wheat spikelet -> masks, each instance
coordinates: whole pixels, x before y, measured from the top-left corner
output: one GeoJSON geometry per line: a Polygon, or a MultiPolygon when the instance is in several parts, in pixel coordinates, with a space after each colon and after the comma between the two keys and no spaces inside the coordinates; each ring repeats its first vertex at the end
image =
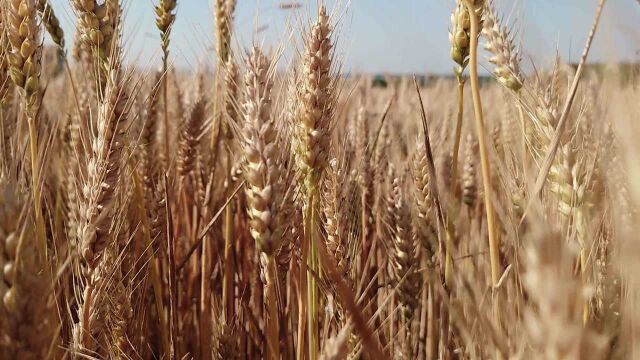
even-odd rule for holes
{"type": "Polygon", "coordinates": [[[60,47],[60,49],[64,49],[65,45],[64,32],[60,25],[59,21],[54,12],[53,9],[47,0],[37,0],[37,9],[41,14],[44,25],[47,31],[50,35],[54,43],[60,47]]]}
{"type": "Polygon", "coordinates": [[[96,0],[71,0],[78,17],[78,31],[83,45],[99,59],[101,63],[100,66],[104,68],[102,71],[106,71],[106,64],[111,54],[113,44],[115,35],[116,23],[115,15],[108,1],[99,5],[96,0]]]}
{"type": "Polygon", "coordinates": [[[360,160],[358,179],[363,192],[370,191],[370,187],[372,184],[372,179],[370,175],[369,136],[369,120],[364,105],[362,105],[357,109],[355,139],[356,147],[356,155],[360,160]]]}
{"type": "Polygon", "coordinates": [[[246,59],[247,73],[245,77],[245,82],[247,94],[243,107],[244,120],[243,135],[243,147],[246,160],[246,168],[243,172],[247,181],[248,186],[246,191],[251,230],[258,249],[270,256],[281,246],[285,229],[282,225],[282,210],[286,188],[284,188],[281,159],[277,143],[277,131],[271,108],[272,71],[270,61],[263,55],[259,49],[254,47],[246,59]]]}
{"type": "Polygon", "coordinates": [[[361,224],[361,237],[365,246],[370,246],[370,240],[372,216],[371,212],[373,204],[373,177],[371,173],[371,153],[369,150],[369,120],[364,106],[360,106],[356,118],[356,155],[359,160],[358,169],[358,180],[361,196],[361,224]]]}
{"type": "Polygon", "coordinates": [[[80,203],[78,197],[78,175],[80,171],[79,161],[78,163],[76,153],[80,150],[78,140],[79,134],[76,134],[79,130],[71,115],[67,121],[64,145],[64,149],[65,155],[69,162],[69,167],[66,171],[66,177],[64,181],[64,187],[66,191],[65,208],[67,215],[66,228],[67,238],[71,240],[73,246],[77,246],[77,242],[78,236],[77,231],[79,224],[79,209],[80,203]]]}
{"type": "Polygon", "coordinates": [[[496,153],[500,159],[504,159],[504,150],[505,150],[502,138],[502,128],[500,123],[496,123],[493,127],[491,131],[491,135],[492,145],[496,153]]]}
{"type": "Polygon", "coordinates": [[[471,208],[474,207],[477,200],[478,191],[477,178],[477,171],[476,166],[477,160],[476,156],[477,152],[477,143],[472,135],[470,134],[466,137],[465,156],[464,160],[462,176],[463,198],[464,203],[471,208]]]}
{"type": "Polygon", "coordinates": [[[347,239],[347,226],[345,223],[344,207],[346,204],[344,190],[341,185],[344,180],[344,170],[340,168],[337,159],[333,159],[329,165],[326,178],[324,184],[323,208],[325,219],[326,242],[328,251],[335,257],[338,267],[341,271],[346,272],[348,268],[345,240],[347,239]]]}
{"type": "Polygon", "coordinates": [[[243,114],[242,143],[246,164],[243,172],[247,183],[246,196],[250,230],[255,241],[257,250],[261,252],[260,259],[265,288],[265,295],[267,307],[267,337],[268,357],[279,358],[279,316],[277,308],[278,274],[278,264],[281,268],[290,260],[290,249],[287,243],[286,233],[288,216],[287,211],[287,186],[281,157],[284,153],[278,146],[278,133],[272,112],[273,63],[262,54],[259,48],[254,47],[246,59],[247,71],[245,77],[246,96],[242,109],[243,114]]]}
{"type": "Polygon", "coordinates": [[[386,242],[389,237],[387,224],[390,217],[387,206],[388,190],[392,178],[387,177],[387,169],[389,165],[389,160],[388,155],[391,143],[387,127],[384,125],[380,132],[378,143],[376,147],[372,161],[374,184],[374,200],[372,213],[375,214],[375,229],[378,240],[382,242],[386,242]]]}
{"type": "Polygon", "coordinates": [[[511,105],[506,102],[503,111],[503,115],[499,124],[500,132],[500,136],[504,151],[506,152],[510,151],[515,148],[518,143],[520,135],[520,131],[519,126],[516,121],[516,118],[513,112],[511,105]]]}
{"type": "Polygon", "coordinates": [[[226,64],[229,60],[231,52],[231,40],[233,20],[233,14],[235,9],[236,1],[234,0],[215,0],[214,16],[216,27],[216,35],[218,58],[221,64],[226,64]]]}
{"type": "Polygon", "coordinates": [[[232,132],[229,124],[237,123],[239,116],[237,106],[237,102],[239,98],[239,93],[238,88],[240,79],[239,76],[239,71],[237,66],[234,61],[230,59],[225,67],[225,83],[224,104],[226,119],[225,125],[222,133],[229,139],[232,137],[232,132]]]}
{"type": "Polygon", "coordinates": [[[184,125],[180,135],[178,154],[178,173],[183,177],[187,176],[195,171],[195,163],[197,155],[199,142],[202,133],[205,120],[206,103],[203,97],[196,101],[186,122],[184,125]]]}
{"type": "Polygon", "coordinates": [[[104,323],[100,294],[106,290],[104,272],[111,273],[112,262],[108,261],[114,255],[116,244],[118,209],[123,205],[123,200],[118,198],[118,191],[123,165],[128,125],[129,99],[120,72],[119,54],[116,54],[110,63],[104,95],[98,112],[97,132],[91,143],[91,152],[88,162],[87,178],[83,186],[83,198],[80,215],[80,225],[78,231],[80,254],[86,266],[84,290],[81,297],[80,323],[74,327],[74,345],[77,351],[93,351],[95,334],[102,334],[104,323]]]}
{"type": "Polygon", "coordinates": [[[492,5],[487,5],[484,11],[484,25],[482,30],[482,34],[486,40],[485,49],[493,54],[488,60],[496,66],[493,71],[499,82],[508,88],[516,92],[520,90],[524,81],[519,66],[520,59],[518,52],[513,43],[513,40],[506,28],[501,25],[496,15],[492,5]]]}
{"type": "MultiPolygon", "coordinates": [[[[587,237],[584,217],[589,204],[586,194],[591,184],[586,172],[585,166],[590,162],[586,157],[578,158],[573,140],[570,138],[562,142],[552,164],[548,177],[549,189],[556,196],[558,212],[567,220],[571,219],[578,234],[578,238],[583,247],[587,237]]],[[[559,94],[560,90],[557,79],[559,75],[559,64],[557,60],[549,82],[546,86],[540,79],[536,88],[536,95],[534,99],[533,112],[529,113],[531,124],[528,128],[527,141],[534,159],[542,161],[555,133],[555,129],[558,119],[559,94]]]]}
{"type": "Polygon", "coordinates": [[[127,124],[128,98],[122,86],[119,69],[113,68],[108,81],[105,93],[105,97],[98,114],[98,130],[96,138],[92,141],[92,152],[88,168],[88,180],[83,190],[85,204],[81,214],[83,223],[80,232],[81,250],[83,258],[90,266],[94,265],[100,253],[108,244],[110,225],[110,215],[113,210],[115,189],[118,183],[125,142],[127,124]]]}
{"type": "Polygon", "coordinates": [[[155,5],[156,23],[157,27],[161,33],[163,50],[168,46],[169,42],[168,37],[170,29],[173,24],[175,20],[175,9],[177,5],[177,0],[161,0],[156,7],[155,5]]]}
{"type": "Polygon", "coordinates": [[[456,2],[456,6],[451,16],[451,28],[449,34],[449,40],[451,44],[451,57],[458,66],[454,69],[458,76],[462,74],[468,63],[469,57],[469,52],[470,36],[469,32],[470,28],[470,22],[469,13],[461,2],[456,2]]]}
{"type": "Polygon", "coordinates": [[[385,170],[390,160],[388,156],[389,151],[391,144],[391,140],[389,137],[389,133],[388,126],[384,125],[381,129],[379,134],[378,143],[373,154],[372,164],[375,165],[374,170],[374,184],[379,184],[383,183],[386,176],[385,170]]]}
{"type": "Polygon", "coordinates": [[[330,131],[334,110],[334,82],[331,76],[331,70],[333,53],[329,36],[331,31],[329,20],[325,6],[320,6],[318,18],[311,30],[310,38],[307,40],[301,80],[301,95],[302,107],[298,127],[298,140],[297,157],[302,173],[306,176],[307,184],[313,186],[321,176],[323,170],[327,164],[328,158],[327,153],[330,141],[330,131]]]}
{"type": "MultiPolygon", "coordinates": [[[[150,221],[151,229],[151,240],[156,239],[162,232],[161,226],[163,225],[161,211],[163,204],[161,195],[162,191],[158,187],[159,179],[157,165],[157,157],[154,156],[158,148],[156,139],[158,135],[158,96],[160,89],[162,73],[156,72],[149,97],[147,100],[143,115],[144,122],[141,133],[140,140],[140,171],[142,179],[146,208],[150,221]]],[[[159,237],[157,243],[163,241],[159,237]]]]}
{"type": "Polygon", "coordinates": [[[157,248],[162,244],[164,244],[166,229],[166,220],[165,211],[166,201],[164,193],[164,180],[160,179],[155,185],[155,187],[151,190],[152,192],[147,200],[147,210],[150,221],[150,237],[157,250],[157,248]]]}
{"type": "MultiPolygon", "coordinates": [[[[439,155],[436,161],[436,164],[438,171],[439,176],[438,177],[445,189],[452,189],[452,164],[453,156],[450,151],[445,151],[439,155]]],[[[459,184],[455,184],[458,186],[453,189],[454,193],[449,195],[456,196],[459,191],[459,184]]]]}
{"type": "Polygon", "coordinates": [[[9,55],[9,73],[15,85],[24,91],[28,112],[31,112],[31,116],[35,115],[35,108],[40,99],[40,86],[39,79],[41,64],[40,30],[38,20],[36,5],[35,0],[12,0],[5,9],[7,22],[6,26],[6,30],[11,47],[9,55]]]}
{"type": "MultiPolygon", "coordinates": [[[[449,41],[451,45],[450,55],[452,59],[457,65],[454,69],[454,73],[460,77],[469,63],[470,47],[470,36],[471,22],[469,12],[464,4],[464,0],[456,0],[456,6],[450,18],[451,26],[449,30],[449,41]]],[[[485,0],[471,0],[471,3],[475,6],[477,15],[481,18],[484,11],[484,6],[485,0]]]]}
{"type": "Polygon", "coordinates": [[[401,179],[397,177],[393,179],[393,202],[395,222],[394,248],[392,256],[393,275],[398,289],[398,296],[400,301],[403,306],[403,314],[407,319],[411,319],[416,308],[419,297],[420,287],[420,277],[415,267],[418,263],[416,255],[416,246],[411,235],[411,220],[410,211],[408,205],[403,197],[403,192],[401,179]]]}
{"type": "Polygon", "coordinates": [[[434,254],[435,246],[437,242],[437,234],[433,222],[433,203],[431,195],[430,181],[427,158],[426,150],[424,142],[418,139],[416,143],[416,148],[412,162],[412,175],[414,188],[416,212],[417,212],[416,221],[419,238],[423,247],[428,250],[429,255],[434,254]]]}
{"type": "MultiPolygon", "coordinates": [[[[152,88],[146,101],[143,116],[144,121],[142,129],[140,143],[144,152],[148,153],[152,153],[156,145],[156,141],[159,129],[158,122],[158,109],[159,95],[161,84],[161,79],[163,75],[158,70],[153,78],[152,83],[152,88]]],[[[149,156],[152,154],[148,154],[144,156],[149,156]]]]}
{"type": "Polygon", "coordinates": [[[126,288],[122,282],[121,278],[115,277],[113,281],[113,286],[110,292],[112,299],[109,311],[105,321],[107,330],[109,328],[108,347],[111,353],[109,358],[120,359],[126,359],[131,357],[129,351],[129,341],[127,333],[128,325],[133,316],[131,305],[131,297],[130,290],[126,288]]]}
{"type": "Polygon", "coordinates": [[[165,217],[163,213],[165,208],[163,180],[160,176],[157,164],[160,157],[155,155],[159,149],[157,140],[159,132],[158,113],[158,103],[161,84],[162,73],[157,71],[152,81],[152,88],[146,103],[143,116],[144,122],[140,138],[140,168],[144,190],[145,206],[149,220],[150,232],[150,237],[155,245],[164,243],[165,217]]]}
{"type": "Polygon", "coordinates": [[[305,41],[305,48],[302,61],[296,100],[302,103],[295,108],[295,126],[294,146],[299,175],[302,179],[302,190],[304,195],[305,219],[304,231],[306,236],[304,247],[309,249],[302,260],[308,264],[308,271],[304,271],[301,276],[307,284],[307,296],[305,302],[308,307],[306,330],[303,321],[299,321],[298,332],[299,343],[302,343],[305,329],[308,337],[308,351],[311,358],[319,357],[319,339],[315,330],[319,323],[319,289],[315,278],[311,277],[311,272],[320,270],[317,247],[314,238],[320,225],[318,196],[322,186],[321,178],[328,161],[329,146],[331,141],[331,126],[334,116],[336,96],[334,92],[335,84],[332,74],[333,51],[330,39],[331,29],[325,6],[320,4],[317,19],[305,41]]]}
{"type": "MultiPolygon", "coordinates": [[[[74,339],[73,350],[79,354],[100,354],[112,349],[116,339],[112,337],[113,331],[120,332],[120,336],[125,336],[117,329],[122,326],[124,314],[120,305],[126,306],[126,299],[123,292],[117,253],[117,244],[114,242],[109,244],[107,248],[103,249],[99,263],[91,268],[86,280],[87,282],[80,302],[82,306],[79,310],[78,315],[82,322],[74,326],[73,333],[74,339]],[[122,304],[115,303],[123,300],[122,304]]],[[[109,357],[118,357],[113,354],[109,357]]],[[[112,236],[116,238],[118,234],[112,236]]]]}

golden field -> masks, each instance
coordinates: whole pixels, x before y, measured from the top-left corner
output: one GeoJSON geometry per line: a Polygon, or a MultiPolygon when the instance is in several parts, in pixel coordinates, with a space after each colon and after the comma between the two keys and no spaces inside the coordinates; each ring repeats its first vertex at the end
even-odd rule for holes
{"type": "MultiPolygon", "coordinates": [[[[172,64],[171,33],[182,0],[149,0],[162,53],[161,68],[145,69],[128,58],[122,30],[126,0],[69,0],[76,22],[75,34],[65,34],[48,0],[2,0],[0,13],[0,359],[558,359],[640,359],[640,247],[634,227],[640,219],[640,145],[640,78],[635,65],[605,66],[588,65],[591,42],[597,33],[604,0],[600,0],[581,60],[570,65],[561,58],[522,72],[519,46],[490,0],[451,0],[450,51],[452,74],[444,77],[376,77],[366,74],[346,76],[336,50],[340,12],[319,4],[291,29],[292,45],[241,47],[234,36],[236,0],[214,0],[215,67],[177,71],[172,64]],[[290,62],[282,55],[286,50],[294,54],[290,62]],[[483,65],[492,77],[478,74],[483,65]],[[43,46],[44,37],[56,45],[43,46]]],[[[283,11],[298,4],[280,4],[283,11]]]]}

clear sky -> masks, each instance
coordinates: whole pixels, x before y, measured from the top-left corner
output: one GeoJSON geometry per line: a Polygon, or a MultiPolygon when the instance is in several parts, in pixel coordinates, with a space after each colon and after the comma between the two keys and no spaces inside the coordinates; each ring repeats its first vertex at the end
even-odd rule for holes
{"type": "MultiPolygon", "coordinates": [[[[327,0],[326,4],[338,22],[339,52],[345,70],[358,72],[425,73],[448,73],[451,68],[448,39],[449,17],[455,0],[327,0]]],[[[576,61],[581,53],[598,0],[497,0],[499,11],[512,27],[522,48],[525,67],[533,61],[538,66],[549,64],[557,49],[565,60],[576,61]]],[[[238,0],[235,24],[237,35],[237,47],[245,47],[256,40],[269,45],[279,44],[290,45],[291,28],[295,37],[302,25],[306,24],[308,14],[313,14],[317,0],[298,0],[302,7],[297,10],[281,10],[278,5],[292,1],[268,0],[238,0]],[[256,37],[255,29],[263,29],[256,37]]],[[[172,34],[171,49],[173,62],[182,67],[212,64],[214,44],[212,0],[178,0],[177,20],[172,34]]],[[[639,61],[640,54],[640,6],[636,0],[608,0],[600,30],[596,37],[591,60],[604,61],[639,61]]],[[[124,40],[129,58],[144,64],[155,64],[159,62],[159,36],[154,24],[153,5],[159,0],[124,0],[126,11],[124,40]]],[[[75,18],[68,0],[50,0],[67,33],[67,42],[71,44],[75,18]]]]}

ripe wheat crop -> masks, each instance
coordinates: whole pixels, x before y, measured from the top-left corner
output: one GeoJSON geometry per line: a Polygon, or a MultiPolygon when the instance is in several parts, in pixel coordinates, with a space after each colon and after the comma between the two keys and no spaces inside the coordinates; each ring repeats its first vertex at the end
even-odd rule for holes
{"type": "Polygon", "coordinates": [[[75,34],[66,34],[48,0],[2,0],[0,8],[0,359],[515,359],[586,360],[640,358],[640,247],[634,227],[640,223],[639,153],[640,75],[621,67],[600,71],[589,65],[589,53],[606,0],[599,1],[581,59],[576,67],[560,59],[530,68],[522,64],[526,46],[492,0],[452,0],[449,32],[451,75],[422,83],[410,76],[375,79],[369,74],[345,75],[338,47],[341,32],[349,32],[339,6],[280,4],[277,11],[297,13],[285,40],[274,48],[262,45],[259,34],[247,49],[236,39],[235,0],[214,0],[211,5],[215,31],[209,35],[213,67],[176,71],[170,50],[173,28],[184,0],[149,0],[148,12],[154,16],[162,66],[148,70],[129,58],[123,30],[128,0],[69,0],[68,8],[76,21],[75,34]],[[482,82],[482,66],[491,74],[482,82]]]}

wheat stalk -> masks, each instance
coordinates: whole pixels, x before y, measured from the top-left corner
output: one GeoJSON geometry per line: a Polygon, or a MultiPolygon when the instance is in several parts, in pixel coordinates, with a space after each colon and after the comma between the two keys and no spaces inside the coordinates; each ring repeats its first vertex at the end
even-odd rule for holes
{"type": "MultiPolygon", "coordinates": [[[[473,99],[476,123],[476,131],[478,136],[484,192],[484,197],[489,241],[492,285],[497,286],[502,272],[500,263],[499,250],[500,245],[497,231],[495,215],[491,193],[492,185],[490,164],[487,151],[483,112],[481,99],[479,89],[477,56],[478,40],[478,35],[480,31],[480,16],[477,12],[485,5],[480,1],[463,0],[471,16],[470,69],[471,73],[472,95],[473,99]]],[[[496,322],[500,325],[499,296],[494,295],[494,313],[496,318],[496,322]]],[[[502,353],[499,351],[495,353],[498,359],[502,359],[502,353]]]]}
{"type": "Polygon", "coordinates": [[[163,104],[163,109],[164,159],[168,164],[170,160],[169,157],[169,134],[170,130],[169,126],[168,103],[168,81],[167,77],[169,56],[170,37],[172,26],[175,20],[175,9],[177,5],[177,0],[160,0],[159,4],[155,7],[156,21],[156,27],[160,30],[162,55],[162,74],[163,84],[162,88],[163,104]]]}
{"type": "Polygon", "coordinates": [[[245,77],[246,99],[243,105],[243,145],[246,168],[244,172],[247,184],[246,192],[251,233],[256,243],[257,250],[264,254],[263,268],[266,282],[265,296],[267,301],[267,329],[268,358],[280,359],[279,330],[276,291],[277,278],[276,253],[281,248],[285,237],[287,214],[287,190],[282,161],[277,142],[278,133],[272,113],[271,102],[271,91],[273,84],[273,73],[272,63],[262,54],[258,48],[254,47],[246,59],[247,73],[245,77]]]}
{"type": "Polygon", "coordinates": [[[41,183],[40,166],[38,162],[39,151],[38,142],[38,135],[36,121],[41,99],[40,78],[41,55],[42,51],[40,43],[40,30],[35,3],[31,0],[17,0],[12,2],[5,9],[6,14],[8,39],[11,46],[11,52],[9,56],[9,73],[15,85],[20,89],[24,97],[28,123],[31,158],[32,182],[32,192],[37,232],[37,240],[39,244],[39,256],[46,257],[46,241],[44,231],[44,224],[41,207],[41,195],[40,190],[41,183]]]}
{"type": "MultiPolygon", "coordinates": [[[[305,246],[309,246],[308,259],[303,247],[303,261],[308,263],[309,270],[318,272],[319,266],[313,238],[316,234],[319,223],[318,218],[317,197],[321,184],[321,179],[328,160],[328,152],[331,124],[333,120],[334,104],[335,99],[333,91],[335,85],[331,75],[333,53],[330,39],[331,29],[325,6],[320,6],[318,13],[318,18],[312,28],[306,44],[300,79],[300,99],[302,103],[296,137],[296,156],[299,168],[304,180],[306,196],[305,236],[308,242],[305,246]]],[[[318,326],[318,290],[315,279],[310,277],[307,282],[308,288],[308,342],[309,356],[315,359],[318,355],[319,347],[316,330],[318,326]]]]}
{"type": "MultiPolygon", "coordinates": [[[[216,32],[217,63],[220,69],[226,71],[225,85],[225,104],[226,118],[219,117],[216,103],[214,103],[213,115],[215,119],[227,120],[221,126],[228,150],[226,158],[225,171],[227,175],[227,183],[231,184],[232,161],[231,146],[232,134],[230,124],[234,117],[236,112],[231,105],[236,100],[237,80],[238,74],[234,73],[238,70],[233,63],[231,51],[231,39],[233,28],[233,17],[237,0],[214,0],[214,17],[216,32]]],[[[233,236],[232,225],[233,208],[230,206],[225,209],[225,236],[225,264],[223,290],[223,301],[226,318],[231,318],[234,312],[233,299],[233,263],[231,258],[233,236]]],[[[218,134],[212,131],[212,147],[217,148],[219,138],[218,134]]],[[[215,88],[218,92],[218,79],[220,72],[216,72],[215,88]]]]}
{"type": "Polygon", "coordinates": [[[127,94],[123,87],[123,83],[119,61],[117,56],[112,58],[110,65],[104,97],[99,109],[97,123],[97,133],[91,144],[92,151],[88,161],[88,172],[86,182],[83,187],[83,202],[81,208],[80,226],[78,232],[80,247],[80,253],[87,267],[87,283],[84,290],[82,315],[79,327],[81,335],[79,339],[81,348],[91,350],[93,346],[92,340],[94,305],[93,301],[97,289],[93,278],[94,272],[101,263],[101,258],[104,252],[114,240],[112,232],[114,228],[113,218],[117,211],[118,204],[117,195],[117,188],[120,180],[126,137],[129,106],[127,94]]]}

